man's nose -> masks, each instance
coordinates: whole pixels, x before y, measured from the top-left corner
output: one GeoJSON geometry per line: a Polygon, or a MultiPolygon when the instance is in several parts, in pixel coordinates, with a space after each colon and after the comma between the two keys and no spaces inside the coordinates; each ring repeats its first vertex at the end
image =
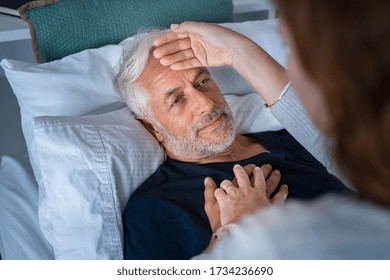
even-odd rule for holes
{"type": "Polygon", "coordinates": [[[199,112],[200,115],[207,114],[211,112],[214,106],[214,101],[208,96],[204,93],[196,89],[193,89],[191,93],[192,99],[192,103],[197,112],[199,112]]]}

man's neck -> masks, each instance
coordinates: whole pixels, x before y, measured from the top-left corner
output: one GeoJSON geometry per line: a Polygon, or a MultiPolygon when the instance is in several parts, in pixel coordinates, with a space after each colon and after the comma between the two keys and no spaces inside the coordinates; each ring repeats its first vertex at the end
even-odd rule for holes
{"type": "Polygon", "coordinates": [[[230,146],[224,150],[224,151],[217,155],[203,157],[189,158],[191,157],[177,155],[167,152],[168,156],[173,159],[185,162],[191,162],[197,164],[203,164],[217,162],[226,162],[237,161],[249,158],[264,152],[269,152],[257,139],[249,136],[238,135],[230,146]]]}

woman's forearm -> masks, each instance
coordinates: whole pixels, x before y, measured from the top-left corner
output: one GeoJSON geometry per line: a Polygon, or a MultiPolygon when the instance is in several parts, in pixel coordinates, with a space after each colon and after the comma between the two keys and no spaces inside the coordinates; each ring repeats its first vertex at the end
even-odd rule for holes
{"type": "Polygon", "coordinates": [[[255,89],[262,97],[268,105],[272,104],[279,98],[280,94],[288,81],[285,68],[283,67],[259,46],[251,40],[246,37],[240,44],[235,47],[232,64],[232,67],[242,75],[255,89]]]}

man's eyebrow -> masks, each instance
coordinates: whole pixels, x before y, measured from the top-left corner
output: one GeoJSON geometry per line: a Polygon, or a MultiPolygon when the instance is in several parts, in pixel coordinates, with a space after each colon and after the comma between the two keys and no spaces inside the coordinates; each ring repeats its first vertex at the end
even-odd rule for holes
{"type": "MultiPolygon", "coordinates": [[[[182,90],[181,89],[180,87],[176,87],[176,88],[171,89],[166,92],[165,91],[163,102],[164,100],[164,103],[173,95],[178,92],[182,90]]],[[[196,74],[193,80],[194,84],[198,80],[201,75],[205,74],[210,75],[209,70],[208,72],[207,68],[199,68],[199,69],[196,74]]]]}
{"type": "Polygon", "coordinates": [[[207,68],[202,68],[204,67],[200,68],[199,69],[195,76],[193,82],[194,80],[194,84],[196,82],[201,75],[205,74],[210,75],[209,70],[208,72],[207,68]]]}
{"type": "Polygon", "coordinates": [[[164,100],[164,103],[173,95],[181,90],[181,88],[180,87],[176,87],[176,88],[171,89],[166,92],[165,91],[163,102],[164,100]]]}

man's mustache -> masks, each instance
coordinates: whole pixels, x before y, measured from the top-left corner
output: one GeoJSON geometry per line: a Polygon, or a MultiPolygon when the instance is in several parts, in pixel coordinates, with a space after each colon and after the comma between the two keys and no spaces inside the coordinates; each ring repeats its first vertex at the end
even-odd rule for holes
{"type": "Polygon", "coordinates": [[[197,135],[200,130],[206,127],[212,123],[223,115],[227,116],[228,114],[228,110],[226,109],[226,105],[222,105],[224,104],[214,107],[212,111],[203,117],[201,121],[193,128],[193,130],[196,134],[197,135]]]}

